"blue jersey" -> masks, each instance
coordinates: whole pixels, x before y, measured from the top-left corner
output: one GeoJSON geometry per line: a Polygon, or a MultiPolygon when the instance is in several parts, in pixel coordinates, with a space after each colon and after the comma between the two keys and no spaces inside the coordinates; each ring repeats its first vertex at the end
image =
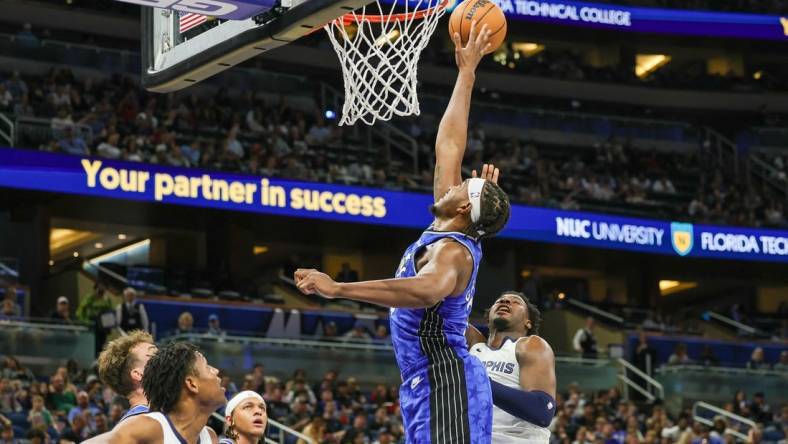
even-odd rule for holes
{"type": "Polygon", "coordinates": [[[462,293],[458,295],[448,295],[439,303],[433,307],[422,309],[392,309],[390,319],[392,340],[398,365],[404,377],[411,370],[428,365],[431,357],[440,354],[442,349],[451,348],[461,356],[467,355],[467,344],[464,334],[467,327],[467,322],[472,306],[477,274],[482,255],[480,242],[472,237],[456,232],[439,232],[426,230],[418,240],[407,248],[402,258],[395,276],[399,278],[416,276],[416,259],[419,253],[429,245],[443,239],[452,239],[467,248],[473,259],[473,268],[471,278],[462,293]]]}
{"type": "Polygon", "coordinates": [[[118,422],[119,423],[130,417],[136,416],[137,415],[144,414],[149,412],[149,407],[145,405],[135,405],[128,410],[120,419],[118,422]]]}

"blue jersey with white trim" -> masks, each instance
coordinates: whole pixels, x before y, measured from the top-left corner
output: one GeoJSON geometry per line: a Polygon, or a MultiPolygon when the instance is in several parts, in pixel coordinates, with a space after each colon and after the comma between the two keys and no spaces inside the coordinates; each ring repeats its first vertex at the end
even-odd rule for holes
{"type": "Polygon", "coordinates": [[[467,343],[464,335],[472,306],[478,269],[482,256],[481,245],[478,240],[459,232],[439,232],[426,230],[420,238],[406,249],[396,274],[397,279],[416,276],[416,258],[421,250],[442,239],[451,239],[465,246],[473,257],[473,271],[466,288],[458,295],[448,295],[434,307],[423,309],[413,309],[403,308],[391,309],[390,321],[391,325],[391,336],[398,365],[403,376],[413,369],[425,366],[430,362],[425,352],[425,343],[431,355],[436,352],[435,347],[451,347],[461,356],[467,355],[467,343]],[[437,314],[442,321],[437,323],[425,316],[428,312],[437,314]],[[438,323],[440,331],[435,331],[438,323]]]}
{"type": "Polygon", "coordinates": [[[128,410],[120,419],[118,422],[119,423],[130,417],[142,414],[149,413],[149,407],[145,405],[135,405],[128,410]]]}

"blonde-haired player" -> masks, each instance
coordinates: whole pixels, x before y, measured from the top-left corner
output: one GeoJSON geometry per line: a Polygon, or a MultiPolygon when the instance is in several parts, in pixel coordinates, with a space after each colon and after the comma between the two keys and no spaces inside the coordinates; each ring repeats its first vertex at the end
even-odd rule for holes
{"type": "Polygon", "coordinates": [[[100,379],[117,393],[125,397],[129,401],[130,409],[120,418],[119,423],[130,417],[141,414],[148,413],[148,402],[142,387],[142,380],[145,366],[149,360],[156,352],[157,348],[151,335],[144,331],[136,330],[126,335],[109,342],[99,356],[98,361],[98,371],[100,379]]]}

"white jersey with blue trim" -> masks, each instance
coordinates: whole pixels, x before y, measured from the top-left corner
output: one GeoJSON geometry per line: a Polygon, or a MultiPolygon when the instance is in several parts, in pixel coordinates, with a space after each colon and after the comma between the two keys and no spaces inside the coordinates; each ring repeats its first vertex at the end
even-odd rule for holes
{"type": "MultiPolygon", "coordinates": [[[[175,428],[167,416],[159,412],[153,412],[142,415],[158,421],[162,428],[163,438],[162,444],[188,444],[186,441],[175,428]]],[[[207,427],[204,427],[200,433],[198,443],[196,444],[212,444],[212,439],[207,427]]]]}
{"type": "MultiPolygon", "coordinates": [[[[487,344],[481,343],[472,346],[470,352],[482,361],[489,377],[494,381],[509,387],[521,389],[520,382],[519,363],[516,356],[516,343],[523,338],[514,341],[507,337],[498,349],[491,348],[487,344]]],[[[545,444],[549,442],[550,436],[550,430],[533,424],[512,415],[494,405],[493,413],[492,444],[545,444]]]]}

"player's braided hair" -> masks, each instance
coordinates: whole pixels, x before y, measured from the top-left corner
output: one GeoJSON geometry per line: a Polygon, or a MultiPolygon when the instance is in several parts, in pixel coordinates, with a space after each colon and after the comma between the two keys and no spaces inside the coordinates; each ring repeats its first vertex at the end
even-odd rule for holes
{"type": "Polygon", "coordinates": [[[496,184],[491,181],[484,182],[481,194],[481,204],[479,220],[472,226],[475,233],[483,232],[479,237],[492,237],[499,233],[505,226],[509,219],[511,210],[510,202],[506,193],[496,184]]]}
{"type": "Polygon", "coordinates": [[[179,400],[184,382],[187,376],[194,374],[198,348],[191,344],[186,342],[172,342],[161,347],[155,355],[146,364],[142,381],[142,386],[149,403],[151,411],[159,411],[163,413],[168,413],[172,411],[179,400]]]}

